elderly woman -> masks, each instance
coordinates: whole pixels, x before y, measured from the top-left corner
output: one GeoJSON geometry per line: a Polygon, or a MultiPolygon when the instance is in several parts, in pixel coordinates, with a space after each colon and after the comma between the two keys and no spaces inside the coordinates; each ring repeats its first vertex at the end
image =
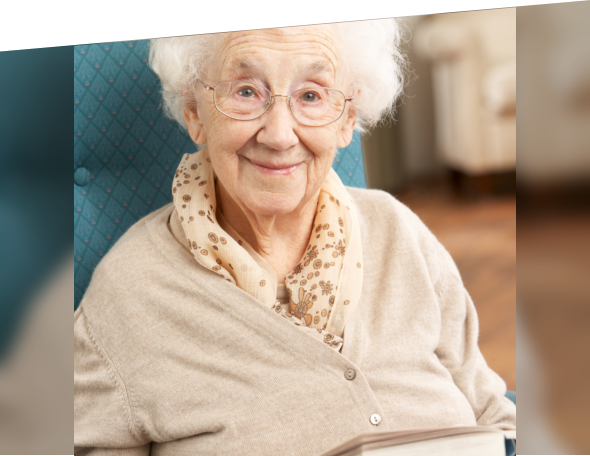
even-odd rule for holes
{"type": "Polygon", "coordinates": [[[399,30],[395,21],[389,20],[153,40],[149,62],[162,81],[166,109],[203,149],[181,159],[173,185],[173,203],[137,222],[102,261],[75,316],[75,452],[80,454],[179,455],[230,454],[311,455],[325,452],[357,434],[373,431],[477,425],[516,430],[516,407],[505,397],[505,384],[486,364],[477,346],[478,326],[475,308],[448,253],[414,214],[384,191],[346,188],[331,167],[337,150],[350,144],[355,128],[369,127],[391,112],[402,87],[403,60],[398,50],[399,30]]]}

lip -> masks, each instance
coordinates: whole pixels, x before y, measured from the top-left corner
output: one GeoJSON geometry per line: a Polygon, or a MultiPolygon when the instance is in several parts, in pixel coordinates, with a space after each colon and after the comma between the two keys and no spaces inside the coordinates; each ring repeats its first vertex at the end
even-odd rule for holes
{"type": "Polygon", "coordinates": [[[303,162],[298,163],[293,165],[274,164],[259,162],[254,160],[248,159],[253,166],[260,171],[266,174],[275,175],[289,175],[295,172],[298,168],[303,162]]]}

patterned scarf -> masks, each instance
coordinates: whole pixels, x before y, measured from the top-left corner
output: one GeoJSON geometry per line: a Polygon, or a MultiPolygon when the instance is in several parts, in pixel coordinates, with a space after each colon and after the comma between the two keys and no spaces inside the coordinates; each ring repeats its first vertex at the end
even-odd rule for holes
{"type": "Polygon", "coordinates": [[[322,187],[309,244],[303,257],[285,279],[289,297],[289,305],[282,305],[276,298],[278,282],[274,270],[225,220],[216,205],[215,176],[207,148],[199,152],[185,155],[177,170],[173,185],[173,201],[193,256],[199,264],[239,287],[262,303],[338,351],[342,348],[344,327],[348,317],[356,307],[361,294],[363,274],[360,230],[352,200],[335,171],[331,169],[322,187]]]}

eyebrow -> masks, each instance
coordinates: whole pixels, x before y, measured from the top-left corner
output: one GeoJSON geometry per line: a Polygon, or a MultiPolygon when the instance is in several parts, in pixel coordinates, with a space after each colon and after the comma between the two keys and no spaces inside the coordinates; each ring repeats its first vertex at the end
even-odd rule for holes
{"type": "Polygon", "coordinates": [[[331,72],[334,68],[332,64],[329,60],[327,60],[321,59],[323,60],[318,60],[311,63],[306,66],[306,70],[319,73],[324,72],[331,72]]]}
{"type": "Polygon", "coordinates": [[[228,67],[228,69],[233,70],[247,70],[256,69],[261,67],[261,62],[254,60],[236,60],[231,63],[228,67]]]}

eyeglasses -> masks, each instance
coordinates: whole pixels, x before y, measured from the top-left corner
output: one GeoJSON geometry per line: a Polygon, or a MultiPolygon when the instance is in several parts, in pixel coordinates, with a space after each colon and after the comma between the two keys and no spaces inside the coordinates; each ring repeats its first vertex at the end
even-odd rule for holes
{"type": "Polygon", "coordinates": [[[218,111],[230,118],[243,121],[255,120],[263,115],[274,103],[276,97],[284,97],[288,102],[289,108],[292,114],[298,122],[304,125],[318,127],[330,124],[340,119],[344,112],[347,102],[353,101],[352,97],[348,98],[339,90],[321,87],[300,89],[290,96],[284,95],[274,95],[266,88],[250,82],[237,80],[239,81],[223,81],[214,86],[210,86],[199,81],[207,91],[214,91],[214,102],[218,111]]]}

